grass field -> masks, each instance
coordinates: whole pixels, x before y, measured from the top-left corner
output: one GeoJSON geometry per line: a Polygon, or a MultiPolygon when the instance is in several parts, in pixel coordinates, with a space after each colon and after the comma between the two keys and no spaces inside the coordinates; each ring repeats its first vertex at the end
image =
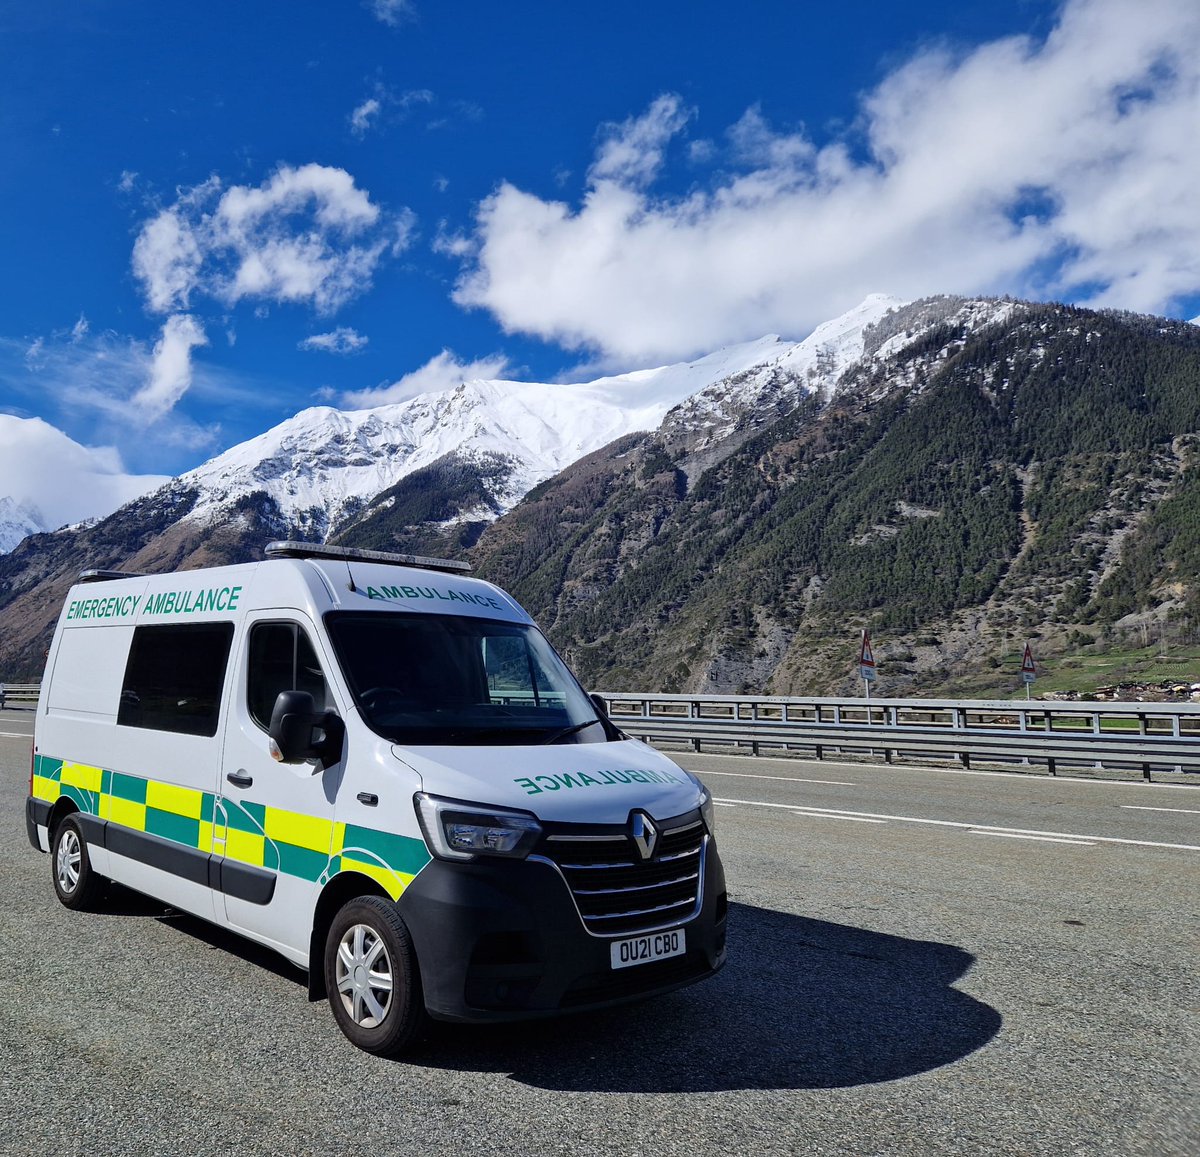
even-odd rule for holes
{"type": "MultiPolygon", "coordinates": [[[[1043,659],[1034,652],[1038,665],[1038,676],[1031,689],[1033,696],[1073,691],[1083,694],[1092,693],[1103,687],[1132,683],[1155,685],[1164,682],[1192,684],[1200,681],[1200,645],[1169,648],[1165,653],[1156,646],[1099,652],[1089,647],[1074,653],[1043,659]]],[[[1024,685],[1020,678],[1021,650],[1005,657],[1001,666],[990,671],[980,671],[948,681],[942,694],[950,696],[993,698],[1024,698],[1024,685]]]]}

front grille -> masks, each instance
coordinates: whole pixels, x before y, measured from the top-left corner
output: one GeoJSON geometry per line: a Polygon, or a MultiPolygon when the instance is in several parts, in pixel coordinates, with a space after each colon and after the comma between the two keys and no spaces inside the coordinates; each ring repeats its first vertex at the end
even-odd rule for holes
{"type": "Polygon", "coordinates": [[[554,863],[568,884],[585,927],[593,935],[613,937],[637,934],[679,924],[695,915],[701,904],[706,829],[696,812],[659,823],[660,835],[652,859],[643,860],[627,829],[561,825],[544,836],[535,857],[554,863]]]}

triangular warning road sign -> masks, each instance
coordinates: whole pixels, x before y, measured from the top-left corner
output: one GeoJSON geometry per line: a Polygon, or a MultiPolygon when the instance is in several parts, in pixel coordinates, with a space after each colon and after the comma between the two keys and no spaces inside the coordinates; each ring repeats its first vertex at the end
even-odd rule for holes
{"type": "Polygon", "coordinates": [[[862,640],[859,664],[863,667],[874,669],[876,665],[871,647],[869,631],[864,629],[862,633],[862,640]]]}

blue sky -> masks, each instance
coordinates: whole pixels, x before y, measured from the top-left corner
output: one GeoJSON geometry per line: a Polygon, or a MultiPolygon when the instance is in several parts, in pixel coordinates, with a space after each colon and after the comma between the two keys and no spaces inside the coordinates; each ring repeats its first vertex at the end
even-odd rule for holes
{"type": "Polygon", "coordinates": [[[1109,0],[882,3],[691,2],[484,5],[420,0],[171,3],[166,0],[16,0],[0,8],[0,352],[0,495],[36,505],[48,524],[98,513],[315,403],[361,408],[479,376],[555,381],[679,360],[770,332],[798,338],[869,294],[1004,293],[1191,317],[1200,311],[1200,6],[1193,0],[1109,0]]]}

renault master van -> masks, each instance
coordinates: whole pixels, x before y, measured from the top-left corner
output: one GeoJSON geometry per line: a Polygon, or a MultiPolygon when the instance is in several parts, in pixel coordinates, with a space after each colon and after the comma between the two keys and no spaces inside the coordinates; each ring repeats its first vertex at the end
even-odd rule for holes
{"type": "Polygon", "coordinates": [[[161,575],[87,572],[69,592],[54,634],[36,718],[27,828],[33,847],[50,854],[53,886],[63,905],[93,907],[110,879],[268,946],[308,972],[311,999],[327,996],[339,1027],[353,1043],[373,1054],[397,1054],[432,1018],[455,1021],[499,1021],[596,1008],[666,992],[712,975],[725,961],[726,890],[713,833],[711,798],[699,781],[657,751],[622,734],[585,692],[521,607],[499,588],[467,576],[466,564],[297,543],[272,543],[262,562],[161,575]]]}

